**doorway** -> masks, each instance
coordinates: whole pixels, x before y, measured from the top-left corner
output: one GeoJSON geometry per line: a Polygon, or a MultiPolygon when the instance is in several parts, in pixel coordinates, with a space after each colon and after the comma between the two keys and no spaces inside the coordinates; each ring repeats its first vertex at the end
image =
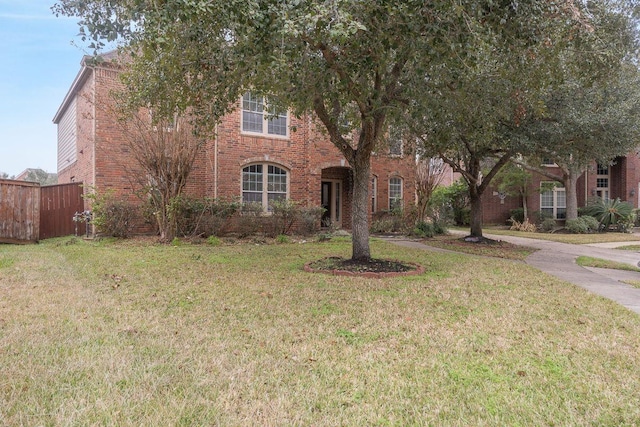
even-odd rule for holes
{"type": "Polygon", "coordinates": [[[324,209],[322,220],[322,226],[340,228],[342,227],[342,182],[338,180],[323,180],[321,183],[321,205],[324,209]]]}

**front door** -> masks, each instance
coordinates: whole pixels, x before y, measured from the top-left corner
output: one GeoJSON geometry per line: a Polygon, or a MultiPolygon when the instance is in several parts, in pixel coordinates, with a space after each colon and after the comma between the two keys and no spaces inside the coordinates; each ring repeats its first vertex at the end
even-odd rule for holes
{"type": "Polygon", "coordinates": [[[325,210],[322,217],[322,227],[333,227],[340,228],[342,223],[342,182],[337,180],[333,180],[329,181],[321,181],[321,205],[325,210]]]}

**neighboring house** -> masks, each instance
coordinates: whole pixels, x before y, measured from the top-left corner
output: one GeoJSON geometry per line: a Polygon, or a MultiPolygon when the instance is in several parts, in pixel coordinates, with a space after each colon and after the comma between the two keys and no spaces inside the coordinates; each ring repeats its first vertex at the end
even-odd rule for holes
{"type": "MultiPolygon", "coordinates": [[[[634,208],[640,208],[640,159],[635,151],[626,156],[616,158],[611,166],[594,163],[578,180],[577,185],[578,207],[584,206],[592,199],[596,197],[608,199],[618,199],[629,202],[634,208]]],[[[528,208],[530,215],[539,212],[558,220],[564,220],[566,216],[566,203],[565,190],[562,184],[555,181],[555,187],[551,189],[545,183],[554,183],[551,179],[540,174],[532,173],[533,178],[527,201],[528,208]]],[[[483,196],[484,218],[486,224],[504,224],[509,217],[510,210],[522,207],[522,198],[518,196],[503,196],[494,191],[489,191],[483,196]]],[[[558,167],[550,162],[542,166],[557,176],[563,176],[558,167]]]]}
{"type": "Polygon", "coordinates": [[[57,184],[57,173],[49,173],[39,168],[27,168],[13,179],[24,181],[37,182],[41,185],[52,185],[57,184]]]}
{"type": "MultiPolygon", "coordinates": [[[[238,102],[238,110],[222,118],[217,126],[214,139],[208,141],[192,172],[186,191],[190,195],[198,197],[227,198],[239,198],[246,202],[259,202],[266,208],[269,200],[285,198],[299,202],[306,206],[324,206],[326,211],[324,220],[343,228],[351,228],[351,170],[347,161],[309,117],[297,118],[287,114],[267,119],[262,99],[247,93],[238,102]]],[[[120,87],[119,78],[120,69],[112,60],[116,53],[103,55],[104,61],[95,64],[90,57],[83,58],[80,70],[52,121],[58,126],[58,183],[83,182],[86,188],[94,188],[98,193],[110,190],[135,202],[134,194],[139,188],[128,172],[136,168],[115,117],[104,107],[112,104],[111,91],[120,87]]],[[[407,205],[414,202],[415,186],[415,162],[412,156],[402,154],[400,146],[394,145],[392,153],[375,155],[372,160],[371,211],[387,210],[398,204],[407,205]]]]}

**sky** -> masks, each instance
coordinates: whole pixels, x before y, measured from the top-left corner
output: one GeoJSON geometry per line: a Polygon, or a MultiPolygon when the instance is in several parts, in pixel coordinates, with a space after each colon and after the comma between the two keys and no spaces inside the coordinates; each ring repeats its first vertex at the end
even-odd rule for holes
{"type": "Polygon", "coordinates": [[[13,176],[28,168],[41,168],[48,172],[57,172],[57,129],[52,120],[80,68],[80,62],[83,56],[92,52],[78,36],[77,18],[55,17],[50,8],[56,0],[0,0],[0,171],[13,176]]]}

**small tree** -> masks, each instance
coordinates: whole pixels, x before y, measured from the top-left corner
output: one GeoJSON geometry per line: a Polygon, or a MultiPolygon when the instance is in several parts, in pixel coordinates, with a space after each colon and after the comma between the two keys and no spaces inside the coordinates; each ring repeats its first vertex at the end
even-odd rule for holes
{"type": "Polygon", "coordinates": [[[521,166],[513,163],[510,163],[504,167],[495,178],[497,185],[498,191],[506,195],[521,197],[524,218],[523,222],[528,220],[528,212],[527,199],[530,192],[531,178],[531,173],[521,166]]]}
{"type": "Polygon", "coordinates": [[[125,141],[133,158],[141,171],[134,177],[145,188],[154,208],[161,240],[170,243],[176,235],[177,227],[177,211],[172,210],[172,204],[182,193],[192,170],[195,160],[206,140],[194,134],[193,129],[184,117],[176,116],[170,119],[152,116],[148,110],[139,110],[134,113],[128,113],[128,109],[125,108],[119,112],[119,123],[125,136],[125,141]]]}
{"type": "Polygon", "coordinates": [[[43,185],[51,185],[57,183],[57,174],[49,173],[43,170],[38,168],[39,169],[29,169],[24,180],[28,181],[37,182],[43,185]]]}
{"type": "Polygon", "coordinates": [[[429,159],[420,159],[416,165],[416,193],[417,199],[416,203],[417,207],[417,222],[421,222],[425,220],[426,211],[435,188],[441,183],[444,176],[444,164],[441,158],[431,158],[429,159]]]}

